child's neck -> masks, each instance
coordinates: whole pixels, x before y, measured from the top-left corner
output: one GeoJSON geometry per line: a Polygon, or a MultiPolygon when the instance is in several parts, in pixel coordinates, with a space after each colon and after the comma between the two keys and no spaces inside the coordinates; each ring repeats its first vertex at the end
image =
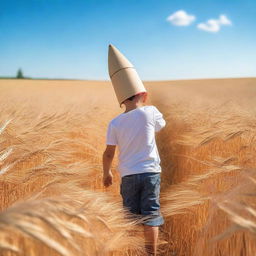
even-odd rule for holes
{"type": "Polygon", "coordinates": [[[126,105],[126,109],[124,113],[126,113],[132,110],[143,106],[143,104],[141,103],[136,103],[138,104],[131,105],[127,106],[129,105],[126,105]]]}

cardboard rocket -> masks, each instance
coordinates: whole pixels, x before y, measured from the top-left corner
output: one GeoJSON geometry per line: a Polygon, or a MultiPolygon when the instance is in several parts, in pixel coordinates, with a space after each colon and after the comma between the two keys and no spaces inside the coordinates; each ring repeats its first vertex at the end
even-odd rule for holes
{"type": "Polygon", "coordinates": [[[146,92],[145,88],[134,67],[128,60],[117,48],[110,44],[108,54],[108,61],[109,75],[111,79],[112,84],[114,88],[116,96],[120,105],[125,100],[130,97],[139,93],[146,92]]]}

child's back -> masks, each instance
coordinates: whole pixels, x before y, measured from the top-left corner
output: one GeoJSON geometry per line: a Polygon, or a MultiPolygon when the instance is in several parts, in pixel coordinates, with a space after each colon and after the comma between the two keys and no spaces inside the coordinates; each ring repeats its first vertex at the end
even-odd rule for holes
{"type": "Polygon", "coordinates": [[[118,145],[119,151],[119,160],[118,167],[121,177],[128,175],[149,172],[161,172],[160,159],[155,139],[155,133],[162,129],[166,124],[162,114],[158,110],[155,106],[142,106],[121,114],[111,120],[108,127],[106,145],[118,145]]]}

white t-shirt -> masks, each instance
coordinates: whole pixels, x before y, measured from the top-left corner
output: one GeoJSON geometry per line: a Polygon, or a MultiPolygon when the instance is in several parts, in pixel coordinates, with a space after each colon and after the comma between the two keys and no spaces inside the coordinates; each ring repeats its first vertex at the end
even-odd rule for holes
{"type": "Polygon", "coordinates": [[[121,177],[127,175],[148,172],[161,172],[160,159],[155,139],[155,133],[161,130],[166,124],[162,114],[155,106],[143,106],[124,113],[120,114],[109,122],[107,133],[106,142],[107,145],[117,145],[119,150],[118,161],[118,170],[120,173],[121,177]]]}

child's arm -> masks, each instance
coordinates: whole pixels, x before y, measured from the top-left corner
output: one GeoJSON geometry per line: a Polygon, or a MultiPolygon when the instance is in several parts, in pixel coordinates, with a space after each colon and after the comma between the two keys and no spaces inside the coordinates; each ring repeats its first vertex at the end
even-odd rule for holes
{"type": "Polygon", "coordinates": [[[104,186],[108,187],[108,186],[112,185],[113,176],[111,172],[111,165],[114,157],[115,151],[116,146],[114,145],[107,145],[107,146],[103,154],[103,182],[104,186]]]}
{"type": "Polygon", "coordinates": [[[112,185],[113,176],[111,172],[111,167],[112,161],[114,157],[116,147],[117,143],[117,137],[116,139],[115,129],[111,122],[110,122],[108,126],[106,141],[106,148],[103,154],[103,182],[104,186],[108,187],[108,186],[112,185]]]}
{"type": "Polygon", "coordinates": [[[154,108],[154,115],[155,127],[155,131],[157,132],[161,130],[162,128],[166,126],[166,122],[163,117],[163,115],[155,106],[154,108]]]}

